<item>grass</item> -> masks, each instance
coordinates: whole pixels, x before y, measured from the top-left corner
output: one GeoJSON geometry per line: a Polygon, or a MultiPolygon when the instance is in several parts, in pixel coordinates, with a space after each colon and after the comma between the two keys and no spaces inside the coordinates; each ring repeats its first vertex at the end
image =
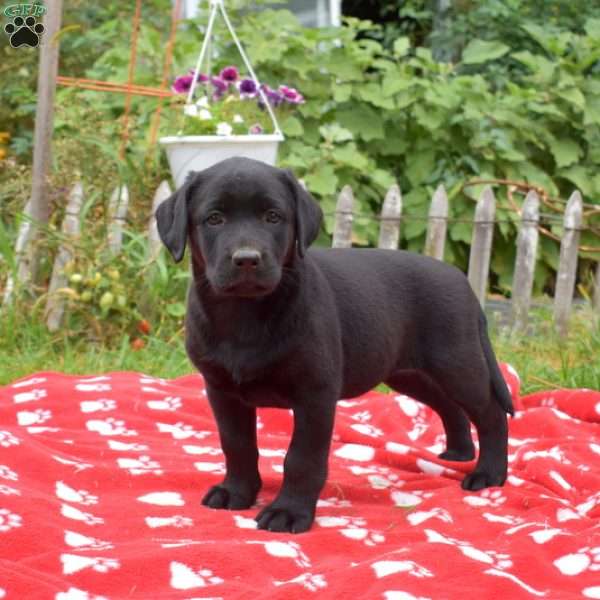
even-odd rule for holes
{"type": "MultiPolygon", "coordinates": [[[[35,315],[29,319],[16,311],[0,316],[0,385],[39,371],[58,371],[73,374],[98,374],[111,371],[130,370],[167,378],[171,378],[195,372],[185,354],[182,331],[159,331],[145,338],[145,346],[139,350],[132,350],[129,337],[124,336],[107,346],[92,342],[80,336],[62,332],[52,335],[35,315]]],[[[513,334],[501,326],[492,328],[492,341],[499,361],[511,363],[521,377],[523,394],[551,388],[566,387],[600,389],[600,324],[588,307],[576,311],[572,319],[569,336],[563,339],[554,332],[549,309],[537,309],[532,316],[533,330],[525,334],[513,334]]]]}

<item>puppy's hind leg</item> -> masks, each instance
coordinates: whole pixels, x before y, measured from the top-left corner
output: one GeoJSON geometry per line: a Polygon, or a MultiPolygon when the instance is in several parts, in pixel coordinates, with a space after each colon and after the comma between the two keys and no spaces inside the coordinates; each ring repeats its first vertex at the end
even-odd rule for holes
{"type": "Polygon", "coordinates": [[[384,382],[390,387],[400,393],[408,395],[432,408],[441,418],[446,436],[446,450],[439,455],[440,459],[455,461],[470,461],[476,456],[470,430],[470,424],[463,410],[455,403],[445,396],[443,390],[422,372],[416,371],[400,371],[384,382]]]}
{"type": "Polygon", "coordinates": [[[479,457],[474,471],[465,477],[462,483],[463,489],[476,491],[486,487],[504,485],[507,475],[508,426],[506,412],[496,398],[492,389],[487,365],[478,365],[472,360],[468,378],[458,369],[445,369],[435,374],[436,380],[446,393],[448,397],[461,406],[476,428],[479,440],[479,457]]]}

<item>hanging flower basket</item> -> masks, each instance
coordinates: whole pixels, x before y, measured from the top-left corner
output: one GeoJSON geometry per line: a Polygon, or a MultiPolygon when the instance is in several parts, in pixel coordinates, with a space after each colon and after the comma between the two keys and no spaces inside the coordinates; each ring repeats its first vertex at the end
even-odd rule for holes
{"type": "Polygon", "coordinates": [[[175,80],[172,90],[186,101],[181,103],[180,122],[177,135],[162,137],[159,142],[165,147],[172,175],[177,187],[183,184],[189,172],[205,169],[222,160],[235,156],[242,156],[258,160],[274,165],[277,157],[278,145],[284,138],[279,126],[275,112],[288,113],[305,100],[295,89],[282,85],[276,90],[260,83],[229,20],[222,0],[211,0],[211,7],[206,34],[195,69],[175,80]],[[215,77],[200,71],[207,53],[216,15],[219,10],[240,54],[248,75],[242,78],[236,66],[227,66],[215,77]]]}

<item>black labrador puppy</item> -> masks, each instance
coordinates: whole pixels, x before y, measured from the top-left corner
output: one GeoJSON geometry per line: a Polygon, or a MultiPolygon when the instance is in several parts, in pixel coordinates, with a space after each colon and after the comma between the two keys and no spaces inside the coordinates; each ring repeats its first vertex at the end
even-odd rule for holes
{"type": "Polygon", "coordinates": [[[440,458],[456,461],[470,461],[475,455],[469,420],[475,424],[481,444],[475,470],[464,479],[461,486],[469,491],[503,484],[507,474],[507,416],[514,409],[488,338],[485,318],[465,276],[458,269],[431,258],[402,251],[370,249],[307,249],[318,234],[322,217],[320,207],[289,172],[246,158],[232,158],[189,176],[183,186],[157,209],[158,234],[177,262],[181,260],[189,239],[193,276],[187,299],[186,344],[188,356],[206,380],[208,399],[217,422],[226,463],[225,481],[209,490],[202,503],[211,508],[246,509],[253,505],[260,488],[256,426],[256,407],[278,407],[293,410],[294,430],[284,465],[283,483],[277,498],[257,515],[258,528],[298,533],[308,530],[313,522],[317,500],[325,482],[337,399],[358,396],[381,382],[432,407],[441,417],[447,438],[447,448],[440,458]]]}

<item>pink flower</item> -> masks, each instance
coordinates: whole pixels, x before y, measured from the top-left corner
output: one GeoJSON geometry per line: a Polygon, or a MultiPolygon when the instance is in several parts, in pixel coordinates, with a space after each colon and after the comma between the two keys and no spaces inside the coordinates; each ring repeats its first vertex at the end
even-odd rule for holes
{"type": "Polygon", "coordinates": [[[172,91],[178,94],[183,94],[188,93],[192,85],[193,81],[193,75],[182,75],[184,76],[177,77],[173,83],[172,87],[172,91]]]}
{"type": "Polygon", "coordinates": [[[284,85],[279,85],[279,91],[284,101],[293,104],[300,104],[305,102],[304,97],[294,88],[289,87],[284,85]]]}

